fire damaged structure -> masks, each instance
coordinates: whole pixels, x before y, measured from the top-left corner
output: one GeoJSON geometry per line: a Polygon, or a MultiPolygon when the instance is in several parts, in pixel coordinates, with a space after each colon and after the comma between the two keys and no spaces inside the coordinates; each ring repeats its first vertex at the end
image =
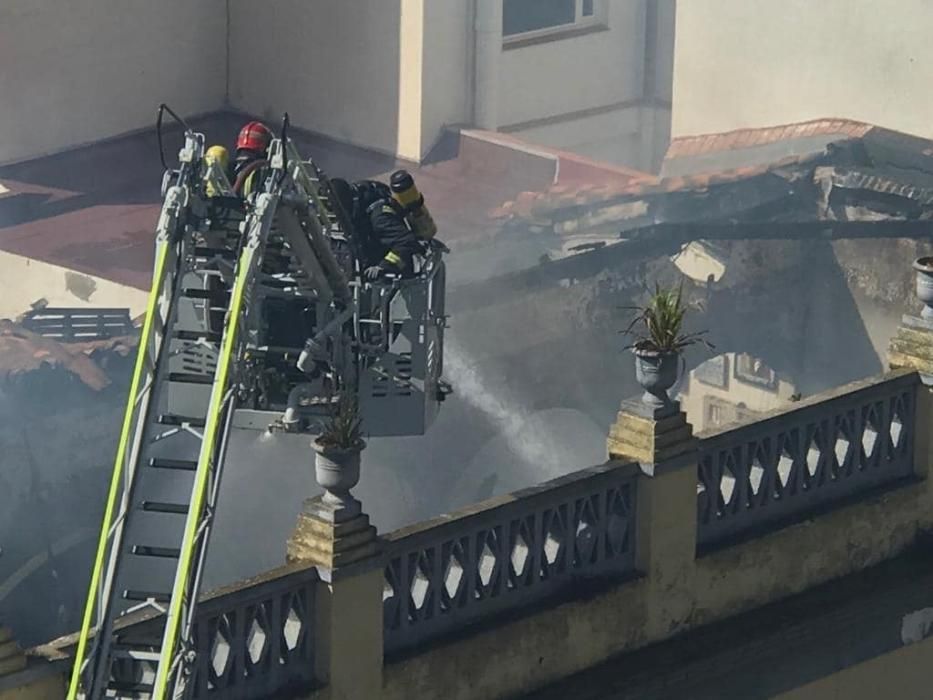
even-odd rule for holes
{"type": "Polygon", "coordinates": [[[503,233],[526,231],[556,235],[561,239],[563,255],[601,249],[619,242],[651,242],[661,245],[680,245],[695,240],[923,237],[930,228],[924,222],[933,218],[933,141],[866,124],[844,120],[819,120],[794,125],[674,139],[658,176],[634,175],[625,184],[585,184],[575,187],[557,185],[542,192],[522,194],[493,213],[502,223],[503,233]],[[883,228],[867,225],[881,220],[889,224],[883,228]]]}

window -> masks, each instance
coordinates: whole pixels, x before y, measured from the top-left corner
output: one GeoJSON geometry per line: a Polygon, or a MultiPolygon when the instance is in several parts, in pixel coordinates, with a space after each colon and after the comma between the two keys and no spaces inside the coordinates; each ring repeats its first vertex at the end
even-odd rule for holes
{"type": "Polygon", "coordinates": [[[773,391],[777,390],[777,377],[775,372],[764,364],[760,359],[745,353],[736,354],[735,360],[734,373],[736,378],[746,383],[758,385],[773,391]]]}
{"type": "Polygon", "coordinates": [[[557,29],[594,24],[600,19],[598,15],[605,0],[504,0],[503,11],[503,35],[507,38],[531,33],[544,34],[557,29]]]}
{"type": "Polygon", "coordinates": [[[711,426],[716,427],[723,423],[723,415],[722,406],[716,404],[710,403],[707,407],[706,423],[711,426]]]}

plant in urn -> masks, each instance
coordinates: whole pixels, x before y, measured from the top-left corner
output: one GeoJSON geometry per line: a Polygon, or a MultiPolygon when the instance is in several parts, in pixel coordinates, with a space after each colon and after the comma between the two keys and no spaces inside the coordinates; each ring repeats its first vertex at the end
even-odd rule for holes
{"type": "Polygon", "coordinates": [[[664,288],[657,284],[647,304],[642,307],[628,307],[637,313],[623,333],[634,337],[634,342],[624,348],[632,350],[636,360],[636,379],[644,391],[642,401],[653,409],[669,408],[671,400],[667,393],[677,380],[678,359],[686,347],[700,343],[710,349],[714,347],[702,337],[707,331],[684,333],[683,328],[687,307],[683,299],[683,284],[676,289],[664,288]]]}
{"type": "Polygon", "coordinates": [[[340,513],[340,520],[352,519],[361,512],[360,503],[350,494],[350,490],[359,482],[360,474],[361,451],[367,446],[361,435],[361,420],[357,403],[354,397],[343,393],[321,433],[313,442],[315,453],[315,476],[318,483],[325,491],[322,501],[340,513]]]}

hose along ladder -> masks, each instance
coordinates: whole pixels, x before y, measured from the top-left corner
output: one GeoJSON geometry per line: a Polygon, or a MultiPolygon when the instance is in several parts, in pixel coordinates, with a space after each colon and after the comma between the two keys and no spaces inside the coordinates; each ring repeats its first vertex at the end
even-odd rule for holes
{"type": "MultiPolygon", "coordinates": [[[[190,697],[198,683],[195,660],[194,616],[218,494],[227,442],[237,410],[276,417],[263,424],[270,430],[307,431],[344,393],[359,395],[363,374],[378,370],[382,382],[386,370],[373,365],[390,357],[389,305],[371,303],[388,292],[362,283],[346,212],[341,212],[324,173],[310,160],[302,161],[287,135],[288,116],[269,150],[270,172],[259,193],[245,202],[233,196],[224,172],[204,159],[204,137],[186,128],[177,171],[166,168],[163,205],[157,229],[155,268],[70,681],[68,699],[190,697]],[[277,304],[302,306],[314,332],[297,342],[272,339],[266,311],[277,304]],[[270,372],[287,381],[276,399],[262,383],[270,372]],[[363,340],[374,322],[381,329],[379,347],[363,340]]],[[[428,335],[441,353],[444,297],[440,288],[437,303],[421,309],[408,336],[428,335]]],[[[443,284],[441,253],[429,253],[425,269],[434,270],[425,290],[443,284]]],[[[424,424],[417,421],[400,432],[382,434],[422,434],[424,424]]],[[[384,397],[379,410],[389,416],[399,411],[384,397]]],[[[411,390],[405,391],[401,411],[410,411],[411,390]]],[[[185,123],[163,105],[159,114],[160,152],[162,111],[185,123]]],[[[406,310],[425,294],[404,292],[410,296],[406,310]]],[[[440,378],[426,380],[425,397],[440,378]]]]}

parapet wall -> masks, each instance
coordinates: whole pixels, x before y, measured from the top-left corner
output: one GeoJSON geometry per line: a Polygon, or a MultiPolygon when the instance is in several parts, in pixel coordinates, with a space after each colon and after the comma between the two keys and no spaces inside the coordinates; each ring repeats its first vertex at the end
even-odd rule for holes
{"type": "MultiPolygon", "coordinates": [[[[911,428],[898,434],[897,446],[880,438],[868,455],[851,440],[852,451],[840,460],[829,457],[818,464],[813,483],[824,479],[820,488],[832,491],[851,478],[847,495],[795,512],[794,499],[808,495],[803,483],[810,471],[804,451],[792,457],[783,505],[768,481],[771,476],[780,478],[779,459],[764,463],[765,473],[758,483],[772,489],[765,507],[786,512],[783,520],[778,512],[771,525],[722,542],[712,551],[697,547],[705,526],[696,506],[706,503],[703,492],[697,497],[697,473],[686,467],[649,476],[639,472],[631,483],[638,495],[634,520],[637,530],[636,576],[630,581],[592,592],[580,587],[583,598],[537,609],[520,619],[499,622],[385,665],[385,698],[434,697],[443,687],[448,698],[502,697],[536,688],[587,668],[611,656],[662,640],[675,634],[777,600],[883,561],[904,551],[921,531],[933,526],[933,489],[925,477],[930,438],[922,433],[916,442],[911,428]]],[[[705,443],[754,455],[750,433],[771,426],[775,438],[833,423],[834,418],[857,418],[901,400],[907,426],[929,414],[931,398],[915,373],[900,372],[849,386],[771,415],[763,421],[701,438],[698,453],[704,455],[705,443]]],[[[735,485],[733,515],[754,518],[748,497],[752,487],[735,485]]],[[[748,480],[756,461],[739,457],[731,463],[740,484],[748,480]]],[[[719,522],[730,509],[723,496],[713,507],[719,522]]],[[[699,479],[707,479],[712,467],[707,464],[699,479]]]]}
{"type": "MultiPolygon", "coordinates": [[[[752,423],[693,438],[681,412],[647,419],[640,403],[625,402],[609,442],[611,459],[607,463],[385,536],[380,554],[331,570],[298,564],[207,598],[199,608],[195,635],[194,698],[224,692],[239,698],[279,697],[284,690],[315,699],[371,697],[378,687],[382,698],[439,697],[458,699],[507,697],[535,690],[611,657],[784,598],[899,555],[933,524],[933,480],[927,479],[933,439],[925,428],[933,412],[933,395],[915,371],[899,370],[803,401],[752,423]],[[642,455],[637,461],[625,457],[632,448],[642,455]]],[[[73,639],[62,639],[40,651],[46,658],[67,658],[73,639]]],[[[160,619],[150,614],[127,629],[145,632],[160,619]]]]}

